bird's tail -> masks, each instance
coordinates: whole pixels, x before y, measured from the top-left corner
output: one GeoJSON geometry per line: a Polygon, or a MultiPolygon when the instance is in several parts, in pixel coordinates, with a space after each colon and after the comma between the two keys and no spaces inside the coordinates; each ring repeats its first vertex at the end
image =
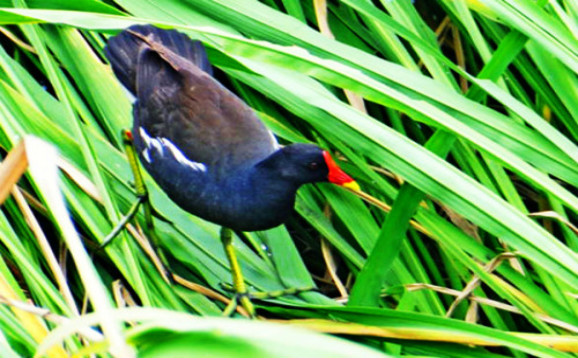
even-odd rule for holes
{"type": "Polygon", "coordinates": [[[185,58],[190,60],[207,73],[212,74],[212,70],[203,45],[198,41],[192,41],[188,36],[175,30],[167,30],[158,28],[151,25],[133,25],[114,37],[110,38],[105,49],[106,56],[109,61],[116,76],[126,88],[134,94],[135,92],[136,73],[141,51],[150,48],[150,44],[153,43],[160,45],[185,58]],[[148,41],[143,41],[144,37],[148,41]]]}

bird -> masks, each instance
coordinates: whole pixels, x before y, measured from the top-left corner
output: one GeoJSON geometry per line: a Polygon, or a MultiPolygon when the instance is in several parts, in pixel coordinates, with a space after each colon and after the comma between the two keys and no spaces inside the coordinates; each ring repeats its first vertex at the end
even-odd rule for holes
{"type": "Polygon", "coordinates": [[[283,223],[292,215],[297,191],[301,185],[311,183],[328,182],[354,190],[360,190],[357,182],[339,167],[328,151],[314,144],[298,143],[281,146],[272,133],[245,102],[215,79],[204,45],[173,29],[163,29],[150,25],[133,25],[110,38],[105,48],[105,54],[118,81],[134,96],[132,138],[141,163],[155,181],[176,204],[189,213],[221,226],[221,237],[233,274],[233,285],[243,307],[253,315],[255,310],[247,296],[247,292],[232,244],[232,231],[256,231],[270,229],[283,223]]]}

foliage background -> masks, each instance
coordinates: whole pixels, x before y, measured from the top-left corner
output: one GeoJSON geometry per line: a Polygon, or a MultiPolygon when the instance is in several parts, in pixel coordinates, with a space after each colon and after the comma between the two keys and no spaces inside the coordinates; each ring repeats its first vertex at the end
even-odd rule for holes
{"type": "Polygon", "coordinates": [[[446,356],[568,357],[577,350],[578,238],[573,224],[577,215],[578,63],[578,5],[571,0],[397,1],[191,0],[181,1],[3,0],[0,11],[0,145],[7,152],[25,148],[13,165],[1,167],[3,188],[28,164],[30,169],[0,210],[0,294],[5,305],[0,306],[0,351],[5,357],[62,356],[68,353],[126,356],[133,354],[127,340],[140,356],[211,353],[217,356],[305,354],[349,355],[372,354],[446,356]],[[261,316],[305,325],[325,332],[338,333],[373,349],[326,337],[255,323],[192,316],[218,317],[226,304],[217,298],[230,276],[216,226],[182,212],[148,179],[153,205],[166,220],[157,220],[157,229],[181,285],[167,285],[145,252],[142,235],[132,225],[104,251],[87,257],[80,242],[92,252],[135,201],[130,171],[122,151],[120,130],[131,126],[130,101],[106,65],[102,52],[107,37],[136,22],[174,27],[207,44],[218,78],[244,98],[283,142],[314,142],[341,155],[342,165],[368,193],[388,205],[385,211],[329,184],[301,188],[294,218],[284,227],[248,235],[236,241],[246,279],[257,291],[317,285],[318,291],[259,302],[261,316]],[[53,146],[30,139],[20,148],[16,143],[30,133],[53,146]],[[85,327],[99,323],[103,333],[85,327]],[[123,326],[121,321],[140,322],[134,326],[123,326]],[[81,329],[87,341],[72,332],[81,329]],[[109,345],[97,344],[105,336],[109,345]]]}

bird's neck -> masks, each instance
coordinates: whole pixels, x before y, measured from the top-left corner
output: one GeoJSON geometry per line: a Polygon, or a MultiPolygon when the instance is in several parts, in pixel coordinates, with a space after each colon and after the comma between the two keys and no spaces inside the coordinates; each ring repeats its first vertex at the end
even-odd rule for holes
{"type": "Polygon", "coordinates": [[[249,177],[248,183],[254,190],[254,194],[256,198],[261,197],[265,200],[271,200],[279,202],[285,202],[292,207],[295,195],[300,185],[285,179],[276,171],[270,168],[260,166],[256,165],[252,170],[249,177]]]}

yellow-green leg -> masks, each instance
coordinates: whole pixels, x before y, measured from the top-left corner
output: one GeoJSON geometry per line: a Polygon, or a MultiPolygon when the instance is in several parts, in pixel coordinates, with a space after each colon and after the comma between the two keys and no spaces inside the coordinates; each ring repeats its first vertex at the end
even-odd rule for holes
{"type": "Polygon", "coordinates": [[[235,297],[223,312],[224,316],[231,316],[239,303],[253,319],[255,316],[255,309],[250,298],[261,299],[265,299],[274,298],[287,295],[294,295],[314,289],[313,287],[305,288],[292,288],[269,292],[249,292],[245,283],[239,263],[232,243],[233,237],[233,232],[230,228],[223,227],[221,230],[221,240],[230,265],[233,281],[233,285],[223,284],[223,288],[234,293],[235,297]]]}
{"type": "Polygon", "coordinates": [[[163,266],[164,276],[169,282],[172,282],[172,277],[168,270],[168,261],[164,253],[160,248],[160,241],[155,231],[152,213],[152,207],[148,198],[148,192],[142,174],[132,136],[131,132],[126,130],[122,132],[124,148],[134,179],[134,184],[137,197],[137,201],[132,206],[127,213],[105,239],[98,249],[101,250],[111,243],[114,238],[136,214],[140,205],[142,205],[144,210],[145,223],[151,243],[163,266]]]}
{"type": "Polygon", "coordinates": [[[250,300],[248,291],[244,281],[239,263],[232,243],[233,237],[233,233],[231,229],[224,227],[221,230],[221,240],[230,265],[233,282],[233,287],[236,296],[231,305],[225,309],[224,314],[229,315],[235,308],[238,301],[251,317],[255,317],[255,308],[250,300]]]}

